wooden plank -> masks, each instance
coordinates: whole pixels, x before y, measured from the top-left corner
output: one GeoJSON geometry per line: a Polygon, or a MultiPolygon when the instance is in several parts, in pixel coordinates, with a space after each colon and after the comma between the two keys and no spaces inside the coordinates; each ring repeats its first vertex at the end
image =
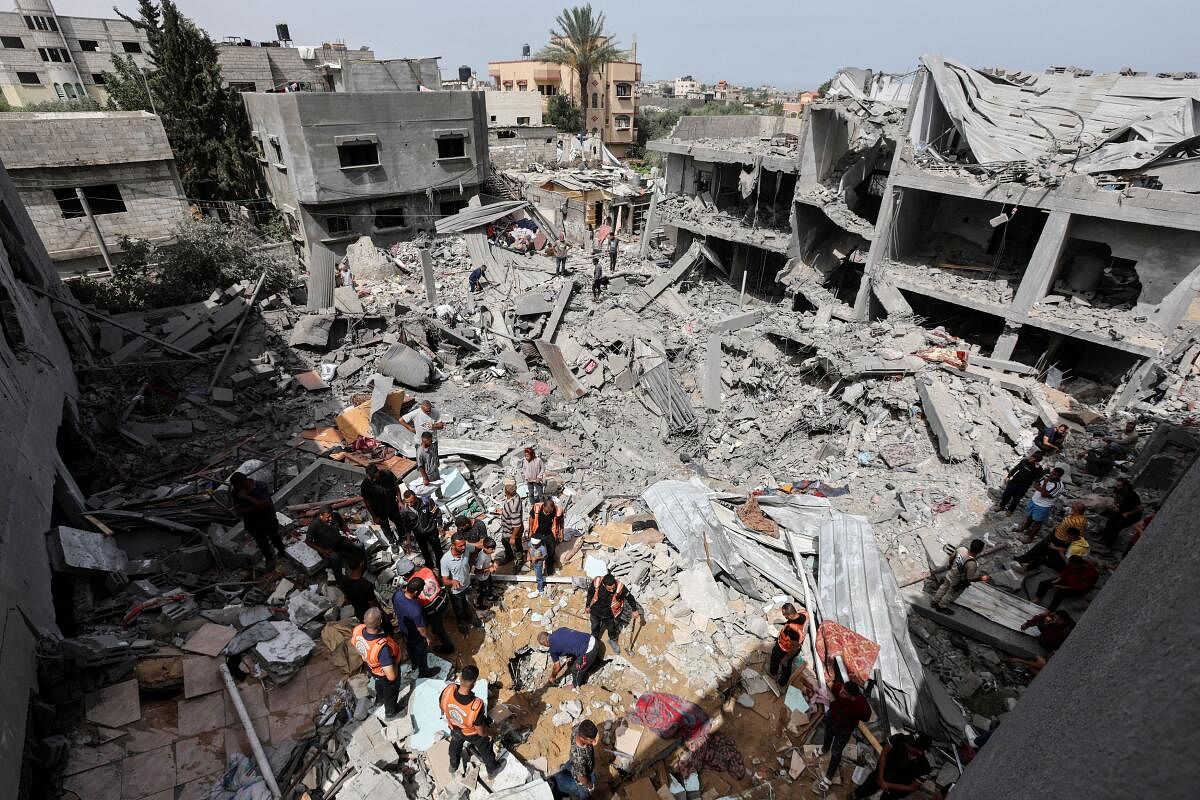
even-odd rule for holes
{"type": "Polygon", "coordinates": [[[1021,632],[1021,625],[1033,617],[1048,610],[1032,602],[1008,593],[986,583],[974,582],[956,599],[954,603],[977,613],[989,620],[1012,630],[1021,632]]]}
{"type": "Polygon", "coordinates": [[[538,340],[535,345],[563,394],[569,398],[578,399],[586,394],[586,390],[580,385],[566,364],[560,348],[556,345],[550,342],[538,340]]]}

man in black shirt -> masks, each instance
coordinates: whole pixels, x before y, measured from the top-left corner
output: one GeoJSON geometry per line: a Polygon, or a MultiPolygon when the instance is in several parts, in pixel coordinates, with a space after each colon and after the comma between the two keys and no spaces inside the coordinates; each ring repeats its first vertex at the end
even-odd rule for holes
{"type": "Polygon", "coordinates": [[[405,507],[401,513],[411,524],[412,532],[427,567],[435,571],[439,570],[443,552],[441,540],[441,514],[435,502],[430,498],[421,498],[409,489],[403,496],[405,507]]]}
{"type": "Polygon", "coordinates": [[[267,571],[273,571],[276,567],[276,551],[283,552],[285,547],[280,534],[279,525],[269,487],[265,483],[251,479],[240,471],[230,477],[231,497],[235,513],[242,519],[244,528],[254,539],[264,557],[267,571]]]}
{"type": "Polygon", "coordinates": [[[345,520],[329,505],[322,507],[318,515],[308,526],[305,541],[327,561],[336,581],[341,580],[344,569],[344,559],[349,553],[362,554],[365,562],[365,552],[361,545],[347,537],[348,531],[345,520]]]}
{"type": "Polygon", "coordinates": [[[594,579],[588,590],[586,605],[589,612],[591,624],[591,635],[599,641],[605,631],[607,631],[613,651],[620,656],[621,650],[618,643],[619,627],[626,604],[630,606],[633,616],[640,616],[641,612],[629,590],[609,572],[602,577],[594,579]]]}
{"type": "Polygon", "coordinates": [[[1143,509],[1141,498],[1127,479],[1118,478],[1114,486],[1113,500],[1109,509],[1104,512],[1107,519],[1106,523],[1100,535],[1101,540],[1106,547],[1113,548],[1121,531],[1140,520],[1143,509]]]}
{"type": "Polygon", "coordinates": [[[871,797],[882,790],[881,800],[900,800],[918,789],[923,778],[931,772],[932,768],[925,754],[931,744],[930,737],[922,732],[913,735],[895,734],[889,739],[881,752],[877,766],[852,796],[857,800],[863,800],[871,797]]]}
{"type": "Polygon", "coordinates": [[[408,533],[400,510],[397,477],[390,471],[380,469],[377,464],[371,464],[366,467],[365,476],[359,489],[371,517],[381,528],[387,540],[393,540],[391,523],[396,523],[398,535],[402,538],[408,533]]]}
{"type": "Polygon", "coordinates": [[[1011,515],[1016,509],[1029,488],[1044,475],[1045,471],[1041,466],[1042,453],[1036,452],[1025,457],[1007,472],[1005,487],[1002,494],[993,512],[1006,511],[1006,515],[1011,515]]]}
{"type": "MultiPolygon", "coordinates": [[[[356,618],[361,622],[365,622],[367,609],[380,606],[374,582],[367,576],[365,569],[365,560],[360,552],[348,552],[343,559],[346,572],[337,582],[338,587],[354,610],[356,618]]],[[[382,618],[382,629],[387,636],[393,636],[393,628],[390,618],[385,614],[382,618]]]]}

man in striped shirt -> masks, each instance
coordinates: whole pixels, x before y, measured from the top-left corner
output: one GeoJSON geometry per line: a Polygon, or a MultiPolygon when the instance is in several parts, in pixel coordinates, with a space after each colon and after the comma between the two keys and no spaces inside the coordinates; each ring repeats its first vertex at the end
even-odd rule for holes
{"type": "Polygon", "coordinates": [[[506,479],[504,485],[504,502],[494,511],[500,517],[502,541],[505,553],[505,561],[514,562],[514,574],[520,571],[525,555],[525,545],[522,540],[524,531],[524,518],[523,499],[518,495],[515,480],[506,479]]]}

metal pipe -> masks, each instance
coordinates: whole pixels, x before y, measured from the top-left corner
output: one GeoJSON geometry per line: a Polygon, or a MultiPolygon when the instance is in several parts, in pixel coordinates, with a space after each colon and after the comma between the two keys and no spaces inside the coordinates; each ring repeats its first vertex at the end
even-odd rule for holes
{"type": "Polygon", "coordinates": [[[96,239],[103,260],[110,274],[113,269],[111,258],[102,234],[93,214],[82,188],[75,188],[75,192],[96,239]]]}
{"type": "Polygon", "coordinates": [[[254,728],[238,689],[226,663],[222,662],[219,666],[219,670],[243,726],[254,756],[272,797],[279,800],[282,796],[269,762],[254,728]]]}

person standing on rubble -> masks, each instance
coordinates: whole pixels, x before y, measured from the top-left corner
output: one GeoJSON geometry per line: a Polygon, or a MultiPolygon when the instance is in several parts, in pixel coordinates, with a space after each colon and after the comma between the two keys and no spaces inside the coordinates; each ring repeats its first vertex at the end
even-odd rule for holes
{"type": "Polygon", "coordinates": [[[482,624],[472,609],[468,596],[472,575],[471,557],[473,550],[461,533],[455,533],[451,542],[451,550],[443,555],[440,565],[440,572],[444,585],[449,588],[449,599],[455,615],[459,632],[465,637],[471,627],[482,628],[482,624]]]}
{"type": "Polygon", "coordinates": [[[1013,530],[1021,535],[1025,542],[1031,541],[1037,536],[1044,522],[1049,518],[1058,498],[1062,494],[1064,487],[1063,481],[1064,469],[1056,466],[1048,475],[1042,477],[1035,485],[1033,494],[1026,508],[1027,515],[1025,521],[1013,526],[1013,530]]]}
{"type": "Polygon", "coordinates": [[[439,568],[443,553],[441,538],[441,524],[440,509],[431,498],[418,496],[414,491],[406,490],[403,496],[406,512],[405,517],[410,520],[412,533],[427,567],[434,569],[439,568]]]}
{"type": "Polygon", "coordinates": [[[640,618],[642,613],[634,598],[627,588],[610,573],[594,579],[587,593],[586,605],[591,623],[591,635],[599,640],[606,630],[613,650],[618,655],[623,654],[618,642],[619,628],[622,614],[627,604],[631,607],[633,618],[640,618]]]}
{"type": "Polygon", "coordinates": [[[988,582],[988,576],[979,571],[977,558],[985,546],[983,540],[975,539],[966,547],[959,547],[950,558],[947,571],[933,597],[932,607],[940,613],[952,615],[956,612],[949,605],[973,582],[979,581],[988,582]]]}
{"type": "Polygon", "coordinates": [[[524,520],[523,499],[518,495],[516,481],[507,478],[504,483],[504,500],[502,505],[494,511],[500,518],[502,540],[505,553],[505,560],[513,563],[513,574],[518,574],[525,559],[525,547],[522,539],[524,531],[524,520]]]}
{"type": "Polygon", "coordinates": [[[382,612],[377,608],[369,608],[364,617],[364,621],[353,629],[350,639],[351,644],[361,657],[374,677],[374,688],[377,701],[384,705],[386,720],[394,719],[402,712],[398,699],[400,687],[398,672],[399,658],[399,647],[395,640],[382,631],[382,612]]]}
{"type": "Polygon", "coordinates": [[[417,449],[415,461],[425,489],[425,494],[430,495],[435,494],[441,483],[439,459],[437,449],[432,433],[425,431],[420,436],[420,444],[417,449]]]}
{"type": "Polygon", "coordinates": [[[544,631],[538,633],[537,640],[540,646],[549,649],[549,658],[553,664],[547,677],[547,686],[555,686],[563,673],[569,666],[573,668],[572,685],[577,689],[583,686],[586,681],[588,673],[596,664],[598,660],[599,640],[594,636],[562,626],[551,633],[544,631]]]}
{"type": "Polygon", "coordinates": [[[785,603],[781,608],[785,621],[771,652],[768,664],[768,671],[781,688],[788,685],[796,658],[800,655],[807,628],[807,611],[790,603],[785,603]]]}
{"type": "Polygon", "coordinates": [[[612,231],[609,236],[607,251],[609,256],[610,268],[610,272],[615,273],[616,269],[618,255],[619,245],[615,231],[612,231]]]}
{"type": "MultiPolygon", "coordinates": [[[[344,561],[346,571],[337,583],[347,602],[351,605],[358,620],[364,621],[370,608],[379,608],[379,602],[374,582],[366,576],[366,567],[364,555],[358,551],[346,554],[344,561]]],[[[381,624],[383,632],[389,636],[394,635],[390,619],[384,614],[381,624]]]]}
{"type": "Polygon", "coordinates": [[[539,538],[547,553],[544,567],[546,575],[553,575],[557,544],[563,541],[565,529],[564,513],[562,508],[557,505],[552,498],[546,497],[539,502],[533,504],[531,509],[530,528],[530,536],[539,538]]]}
{"type": "Polygon", "coordinates": [[[366,507],[374,522],[379,525],[388,541],[393,538],[392,523],[395,523],[397,534],[401,539],[410,532],[400,508],[399,482],[396,476],[389,470],[383,470],[376,464],[372,463],[365,468],[365,476],[360,486],[360,492],[366,507]]]}
{"type": "Polygon", "coordinates": [[[835,679],[830,688],[834,698],[824,718],[824,736],[820,755],[830,754],[830,759],[823,777],[818,779],[818,788],[823,792],[828,790],[841,762],[843,751],[858,729],[858,724],[869,722],[872,716],[872,710],[859,685],[853,681],[844,683],[835,679]]]}
{"type": "Polygon", "coordinates": [[[1006,516],[1010,516],[1016,510],[1024,496],[1030,487],[1045,474],[1045,470],[1041,467],[1042,455],[1039,451],[1026,456],[1012,468],[1008,471],[1004,488],[1001,496],[993,512],[1006,511],[1006,516]]]}
{"type": "Polygon", "coordinates": [[[253,538],[264,557],[266,570],[270,572],[275,570],[277,565],[276,552],[282,553],[286,549],[280,534],[280,528],[270,489],[265,483],[252,479],[239,471],[230,476],[230,495],[235,513],[242,519],[244,528],[253,538]]]}
{"type": "Polygon", "coordinates": [[[498,599],[492,578],[496,570],[495,560],[496,542],[492,537],[486,537],[482,540],[480,550],[476,552],[472,566],[473,582],[476,587],[476,605],[481,608],[487,608],[488,604],[498,599]]]}
{"type": "Polygon", "coordinates": [[[553,246],[553,254],[555,258],[555,276],[567,275],[567,269],[566,267],[571,245],[566,241],[564,232],[559,232],[553,246]]]}
{"type": "Polygon", "coordinates": [[[545,565],[548,552],[541,538],[533,535],[529,540],[528,558],[535,576],[536,590],[540,596],[545,590],[545,565]]]}
{"type": "Polygon", "coordinates": [[[551,778],[552,784],[563,796],[572,800],[588,800],[595,788],[595,746],[598,741],[598,728],[590,719],[585,719],[573,728],[568,762],[561,767],[551,778]]]}
{"type": "Polygon", "coordinates": [[[457,681],[448,683],[440,696],[439,705],[450,730],[449,763],[452,772],[457,772],[466,762],[462,758],[463,746],[468,743],[484,765],[489,778],[495,777],[503,767],[506,757],[497,760],[494,755],[492,739],[487,735],[487,728],[493,724],[485,710],[484,701],[474,695],[473,690],[479,675],[478,667],[468,664],[460,672],[457,681]]]}
{"type": "Polygon", "coordinates": [[[440,413],[436,411],[429,400],[425,399],[415,408],[402,416],[399,421],[401,425],[414,434],[414,444],[420,446],[423,433],[429,432],[436,448],[436,434],[446,426],[440,419],[440,413]]]}
{"type": "Polygon", "coordinates": [[[409,661],[419,678],[428,678],[438,673],[428,666],[428,651],[433,645],[430,635],[430,625],[420,601],[426,586],[425,580],[414,575],[393,595],[392,604],[398,630],[404,638],[409,661]]]}
{"type": "MultiPolygon", "coordinates": [[[[413,599],[417,602],[430,630],[438,637],[440,644],[433,646],[433,650],[440,655],[447,655],[453,653],[455,649],[444,627],[444,615],[448,602],[448,594],[434,568],[427,566],[416,568],[410,560],[402,559],[396,562],[394,569],[396,577],[392,582],[398,593],[403,592],[405,587],[412,586],[415,593],[413,599]],[[419,588],[415,581],[421,582],[419,588]]],[[[393,609],[399,623],[399,615],[396,611],[397,594],[393,594],[393,609]]]]}
{"type": "Polygon", "coordinates": [[[542,499],[544,492],[545,469],[543,461],[535,452],[533,447],[525,447],[524,452],[524,460],[522,464],[522,473],[526,484],[528,496],[531,503],[536,503],[542,499]]]}
{"type": "Polygon", "coordinates": [[[600,259],[599,254],[594,252],[592,256],[593,270],[592,292],[594,302],[599,302],[604,282],[604,274],[600,259]]]}

